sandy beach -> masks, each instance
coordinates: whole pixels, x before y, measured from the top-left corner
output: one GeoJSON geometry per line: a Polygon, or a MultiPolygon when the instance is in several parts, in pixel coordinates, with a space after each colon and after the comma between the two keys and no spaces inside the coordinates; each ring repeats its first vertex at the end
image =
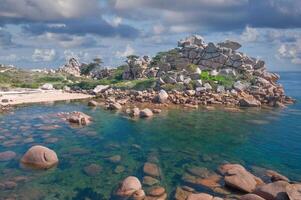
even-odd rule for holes
{"type": "Polygon", "coordinates": [[[0,105],[13,105],[24,104],[33,103],[50,102],[68,100],[86,99],[94,97],[92,95],[88,95],[79,93],[71,93],[59,90],[41,90],[37,89],[39,90],[19,90],[0,92],[0,105]]]}

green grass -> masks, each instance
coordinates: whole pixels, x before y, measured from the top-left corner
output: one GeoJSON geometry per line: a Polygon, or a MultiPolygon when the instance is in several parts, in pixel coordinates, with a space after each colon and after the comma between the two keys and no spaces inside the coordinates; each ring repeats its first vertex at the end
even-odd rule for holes
{"type": "Polygon", "coordinates": [[[222,85],[226,87],[227,88],[232,88],[233,85],[235,81],[235,78],[232,76],[226,76],[222,75],[212,76],[210,75],[209,71],[202,71],[200,78],[203,82],[207,82],[211,84],[213,86],[217,84],[214,82],[218,82],[219,85],[222,85]]]}

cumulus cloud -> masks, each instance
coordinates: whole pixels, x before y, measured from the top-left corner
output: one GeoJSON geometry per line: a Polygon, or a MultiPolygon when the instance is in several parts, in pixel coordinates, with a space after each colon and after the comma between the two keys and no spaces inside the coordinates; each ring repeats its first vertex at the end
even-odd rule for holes
{"type": "Polygon", "coordinates": [[[244,42],[253,42],[257,41],[260,35],[259,31],[255,28],[254,28],[247,26],[241,35],[241,40],[244,42]]]}
{"type": "Polygon", "coordinates": [[[61,19],[65,19],[76,18],[94,15],[100,11],[99,2],[96,0],[83,1],[81,0],[42,0],[44,1],[36,0],[1,0],[0,15],[0,22],[5,23],[13,23],[29,21],[51,21],[61,19]]]}
{"type": "Polygon", "coordinates": [[[180,0],[155,0],[151,1],[147,0],[130,0],[126,1],[122,0],[111,0],[110,3],[112,9],[120,15],[128,18],[137,20],[154,19],[160,20],[167,25],[171,26],[178,25],[192,25],[198,28],[199,30],[205,27],[217,30],[229,30],[237,28],[242,28],[248,25],[255,27],[288,28],[295,27],[301,27],[301,20],[299,20],[301,16],[301,1],[297,0],[291,0],[287,1],[281,0],[213,0],[192,0],[188,2],[180,0]]]}
{"type": "Polygon", "coordinates": [[[32,60],[35,62],[48,62],[53,61],[56,57],[56,51],[53,49],[35,49],[32,55],[32,60]]]}
{"type": "Polygon", "coordinates": [[[285,59],[291,60],[290,61],[291,63],[296,64],[301,64],[301,39],[300,39],[293,43],[282,44],[278,49],[278,57],[285,59]]]}
{"type": "Polygon", "coordinates": [[[120,58],[124,58],[130,55],[133,55],[135,52],[134,48],[132,48],[130,44],[128,44],[125,49],[124,51],[117,51],[116,53],[116,57],[120,58]]]}

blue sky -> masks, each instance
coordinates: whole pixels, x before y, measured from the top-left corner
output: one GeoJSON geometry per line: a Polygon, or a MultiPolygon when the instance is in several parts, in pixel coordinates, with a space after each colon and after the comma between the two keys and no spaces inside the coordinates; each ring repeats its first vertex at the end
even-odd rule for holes
{"type": "Polygon", "coordinates": [[[153,56],[156,52],[170,49],[176,47],[177,41],[191,34],[201,34],[208,41],[218,42],[228,39],[236,40],[243,45],[241,50],[249,55],[266,60],[269,69],[276,71],[301,71],[301,0],[163,0],[32,0],[0,0],[0,63],[13,65],[26,68],[42,68],[47,67],[56,68],[65,63],[67,58],[76,57],[82,62],[88,62],[97,57],[102,57],[105,66],[116,66],[123,63],[126,56],[132,54],[153,56]]]}

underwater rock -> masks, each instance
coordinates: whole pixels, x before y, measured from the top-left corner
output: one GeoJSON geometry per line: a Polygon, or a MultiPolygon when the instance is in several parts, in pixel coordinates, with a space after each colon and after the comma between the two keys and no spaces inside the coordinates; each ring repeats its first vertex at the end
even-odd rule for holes
{"type": "Polygon", "coordinates": [[[91,164],[89,165],[84,167],[83,172],[84,170],[85,174],[92,177],[97,175],[102,171],[102,167],[99,165],[95,164],[91,164]]]}
{"type": "Polygon", "coordinates": [[[25,144],[34,142],[34,140],[31,136],[30,138],[26,138],[23,142],[25,144]]]}
{"type": "Polygon", "coordinates": [[[119,155],[116,155],[112,156],[106,159],[108,160],[108,161],[115,164],[120,162],[121,160],[121,156],[119,155]]]}
{"type": "Polygon", "coordinates": [[[182,187],[177,187],[176,190],[174,198],[176,200],[186,200],[187,198],[191,193],[191,191],[184,190],[184,188],[182,187]]]}
{"type": "Polygon", "coordinates": [[[114,173],[119,174],[124,172],[125,171],[125,167],[121,165],[120,165],[116,166],[116,168],[114,169],[114,173]]]}
{"type": "MultiPolygon", "coordinates": [[[[138,196],[141,196],[141,192],[142,193],[140,190],[142,190],[142,186],[138,178],[133,176],[129,176],[123,180],[119,186],[119,187],[116,192],[116,195],[122,197],[130,197],[136,193],[138,191],[139,191],[138,193],[139,195],[135,194],[138,196]]],[[[144,196],[143,194],[142,195],[143,196],[144,196]]]]}
{"type": "Polygon", "coordinates": [[[45,141],[43,142],[48,143],[56,143],[58,140],[58,138],[52,137],[54,138],[49,138],[45,139],[45,141]]]}
{"type": "Polygon", "coordinates": [[[21,163],[28,166],[39,169],[48,169],[54,166],[58,163],[58,159],[56,153],[52,150],[46,147],[38,145],[31,147],[24,155],[21,160],[21,163]]]}
{"type": "Polygon", "coordinates": [[[146,175],[148,175],[152,177],[160,177],[160,170],[158,166],[156,164],[147,162],[147,163],[144,164],[143,171],[146,175]]]}
{"type": "Polygon", "coordinates": [[[3,181],[4,189],[11,190],[17,187],[17,183],[13,181],[5,181],[4,183],[3,181]]]}
{"type": "Polygon", "coordinates": [[[143,182],[143,185],[151,186],[159,183],[160,181],[150,176],[144,176],[143,179],[142,184],[143,182]]]}
{"type": "Polygon", "coordinates": [[[253,193],[267,200],[289,200],[286,193],[287,190],[285,189],[290,185],[288,182],[282,181],[279,181],[271,183],[255,188],[257,189],[253,193]]]}
{"type": "Polygon", "coordinates": [[[9,161],[15,158],[16,157],[16,153],[12,151],[4,151],[6,152],[1,152],[0,155],[0,162],[5,161],[9,161]]]}
{"type": "Polygon", "coordinates": [[[165,188],[164,188],[160,186],[156,186],[152,188],[148,191],[150,192],[147,192],[147,195],[155,197],[159,197],[165,194],[165,188]]]}
{"type": "Polygon", "coordinates": [[[226,185],[232,188],[240,190],[240,191],[249,193],[255,190],[255,189],[258,185],[263,183],[263,181],[249,172],[242,166],[238,164],[225,164],[220,167],[220,171],[224,176],[224,180],[226,185]]]}

